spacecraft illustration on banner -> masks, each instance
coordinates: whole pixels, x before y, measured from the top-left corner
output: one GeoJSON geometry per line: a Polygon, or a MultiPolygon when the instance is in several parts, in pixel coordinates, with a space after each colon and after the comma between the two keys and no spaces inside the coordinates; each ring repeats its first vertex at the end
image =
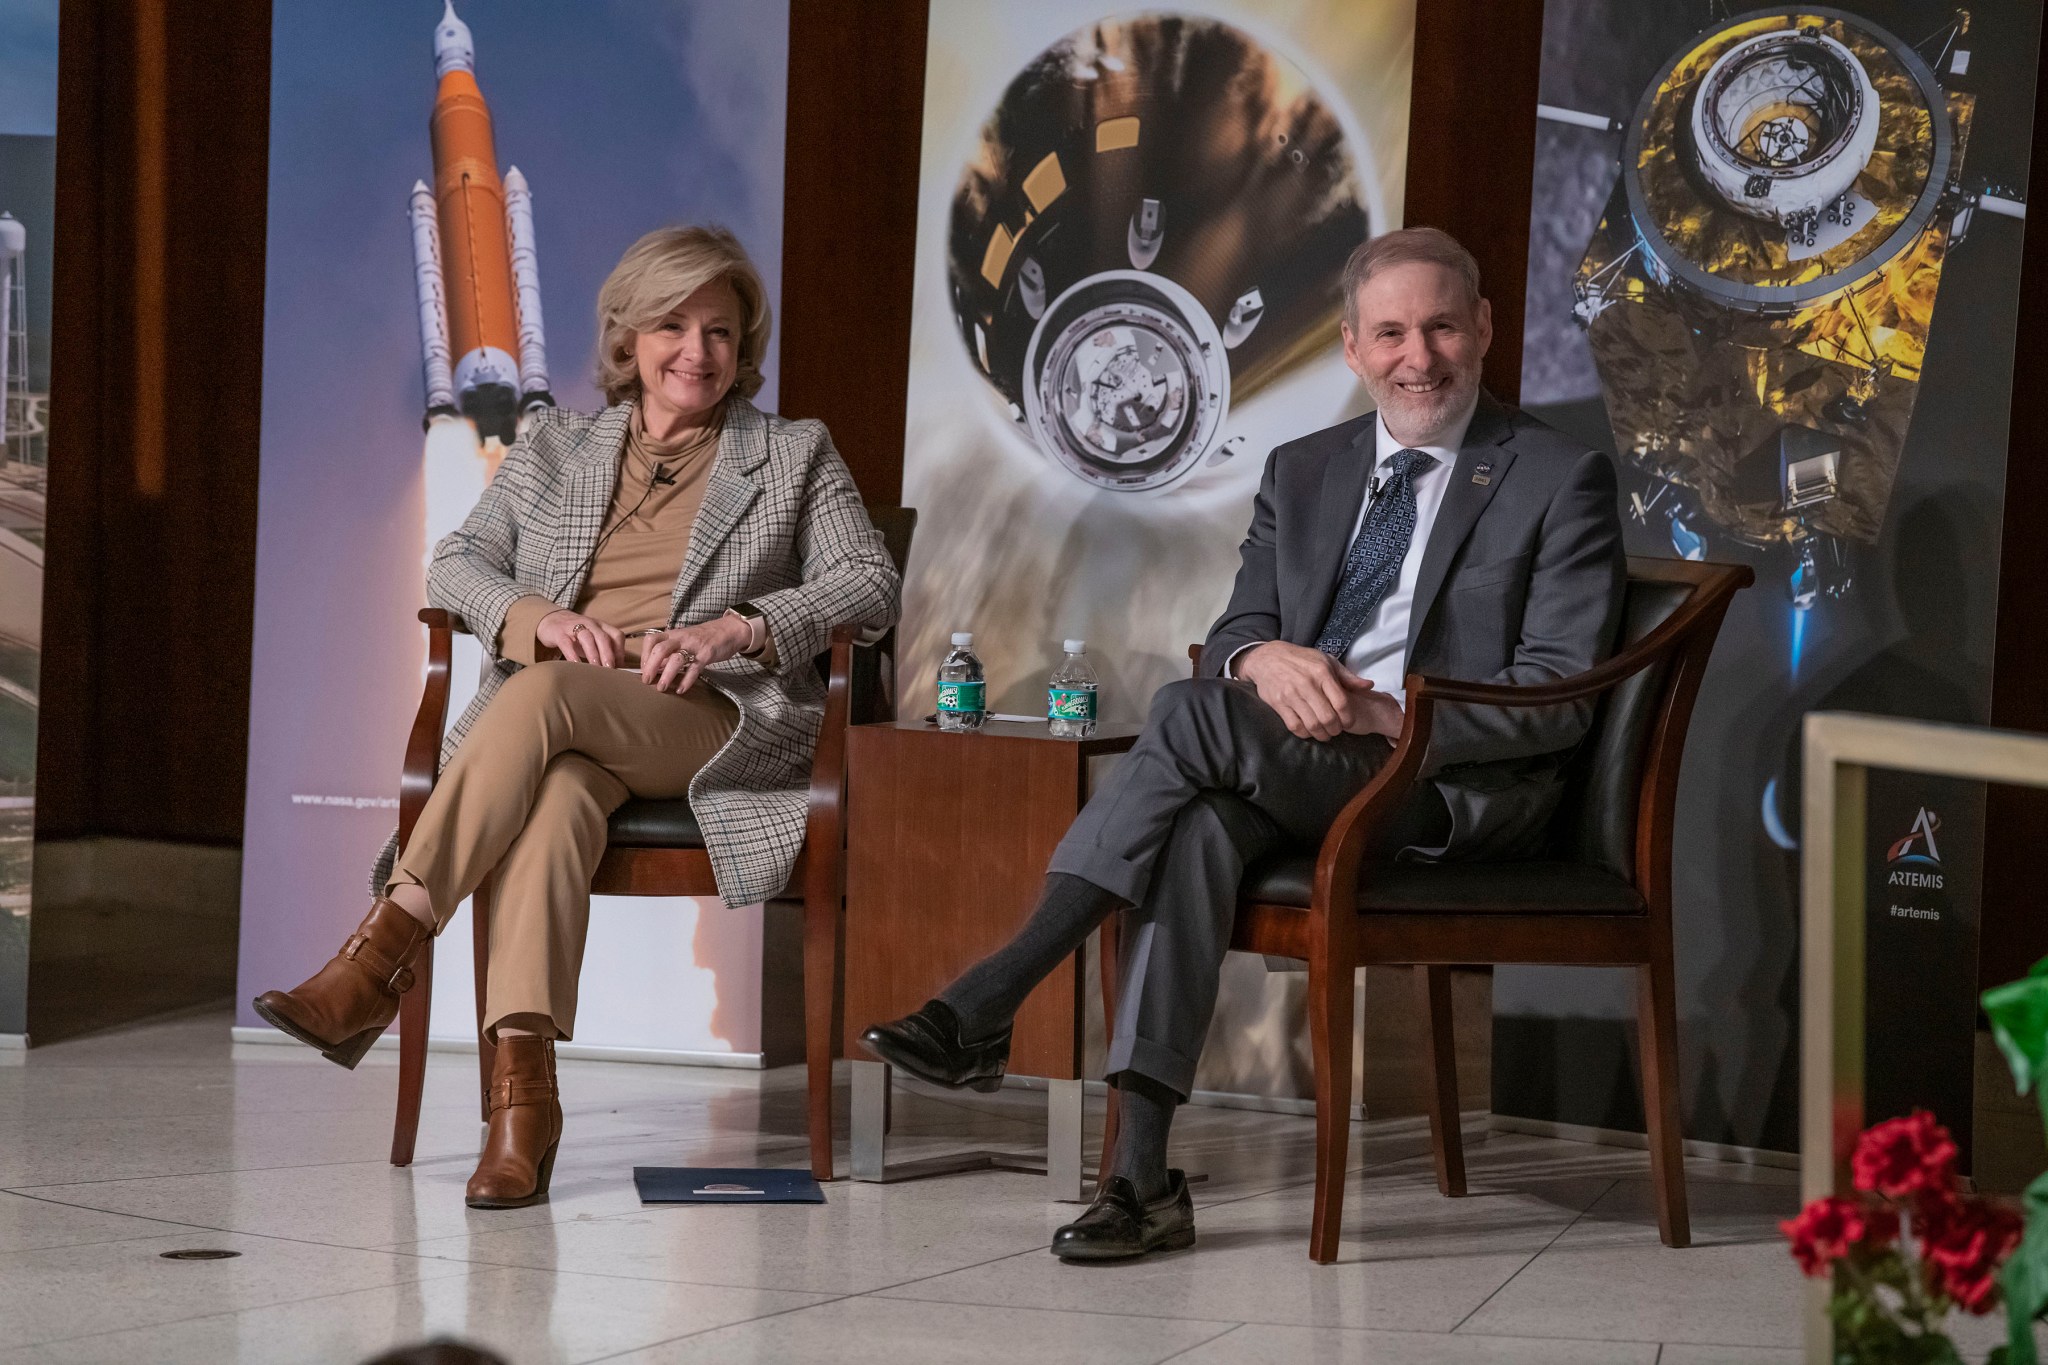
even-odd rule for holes
{"type": "Polygon", "coordinates": [[[490,111],[476,79],[473,36],[449,2],[433,34],[437,91],[430,120],[434,185],[416,181],[408,197],[424,372],[426,426],[442,419],[468,419],[481,442],[510,446],[525,412],[555,403],[550,394],[530,188],[516,165],[500,180],[490,111]]]}
{"type": "Polygon", "coordinates": [[[1336,340],[1342,263],[1370,228],[1343,125],[1300,68],[1231,25],[1207,18],[1153,12],[1086,25],[1043,51],[1013,78],[984,125],[977,154],[964,170],[952,204],[947,251],[950,299],[968,354],[1028,441],[1054,464],[1097,490],[1165,490],[1236,453],[1226,425],[1232,407],[1336,340]]]}
{"type": "Polygon", "coordinates": [[[1636,521],[1667,532],[1673,553],[1690,560],[1743,551],[1785,585],[1793,611],[1791,643],[1794,676],[1808,611],[1852,590],[1855,548],[1878,541],[1915,402],[1942,268],[1981,212],[2023,218],[2025,206],[2001,186],[1967,184],[1962,174],[1974,111],[1966,10],[1916,45],[1844,10],[1810,6],[1752,11],[1709,26],[1663,64],[1628,120],[1540,105],[1542,118],[1620,134],[1619,175],[1574,279],[1575,316],[1586,329],[1636,521]]]}

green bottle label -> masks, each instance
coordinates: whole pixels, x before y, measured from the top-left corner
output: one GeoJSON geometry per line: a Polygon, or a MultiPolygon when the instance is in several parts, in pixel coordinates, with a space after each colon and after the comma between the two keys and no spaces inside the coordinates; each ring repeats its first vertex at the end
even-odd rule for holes
{"type": "Polygon", "coordinates": [[[1048,719],[1088,722],[1095,722],[1097,693],[1092,689],[1072,689],[1053,687],[1048,689],[1048,719]]]}
{"type": "Polygon", "coordinates": [[[985,711],[985,682],[954,682],[942,681],[938,684],[937,699],[937,709],[942,712],[953,713],[980,713],[985,711]]]}

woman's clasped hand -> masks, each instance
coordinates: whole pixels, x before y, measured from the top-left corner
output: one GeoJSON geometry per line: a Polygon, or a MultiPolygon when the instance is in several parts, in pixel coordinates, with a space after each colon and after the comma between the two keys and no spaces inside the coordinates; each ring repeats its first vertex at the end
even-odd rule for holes
{"type": "Polygon", "coordinates": [[[731,614],[694,625],[648,634],[640,668],[642,679],[660,691],[681,695],[688,692],[708,666],[732,658],[754,646],[754,627],[750,622],[731,614]]]}
{"type": "Polygon", "coordinates": [[[608,667],[618,667],[625,661],[626,654],[623,633],[613,626],[569,609],[563,609],[547,614],[534,628],[534,637],[539,644],[557,652],[566,660],[608,667]]]}
{"type": "MultiPolygon", "coordinates": [[[[755,627],[745,619],[729,615],[691,626],[646,632],[639,668],[642,679],[657,690],[679,695],[687,693],[708,666],[732,658],[754,647],[755,627]]],[[[534,629],[535,639],[567,660],[610,668],[628,666],[624,635],[615,627],[567,608],[546,615],[534,629]]]]}

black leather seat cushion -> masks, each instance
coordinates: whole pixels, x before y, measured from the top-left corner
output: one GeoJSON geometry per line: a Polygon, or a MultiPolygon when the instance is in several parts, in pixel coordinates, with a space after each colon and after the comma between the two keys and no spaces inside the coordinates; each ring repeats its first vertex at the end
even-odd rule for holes
{"type": "Polygon", "coordinates": [[[670,847],[704,847],[703,834],[685,798],[666,800],[630,799],[611,816],[608,827],[608,840],[614,846],[651,848],[670,847]]]}
{"type": "MultiPolygon", "coordinates": [[[[1360,895],[1360,910],[1369,913],[1641,913],[1647,907],[1634,888],[1613,873],[1589,864],[1556,861],[1377,865],[1370,870],[1368,886],[1360,895]]],[[[1269,857],[1248,869],[1241,896],[1248,901],[1305,907],[1311,904],[1315,858],[1311,852],[1289,852],[1269,857]]]]}

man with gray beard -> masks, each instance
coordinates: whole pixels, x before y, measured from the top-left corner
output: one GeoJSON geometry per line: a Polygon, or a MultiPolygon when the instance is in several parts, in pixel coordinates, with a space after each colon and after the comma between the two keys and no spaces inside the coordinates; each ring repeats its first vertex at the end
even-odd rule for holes
{"type": "MultiPolygon", "coordinates": [[[[1120,1135],[1102,1193],[1081,1218],[1056,1232],[1051,1250],[1068,1261],[1112,1260],[1193,1245],[1195,1228],[1185,1179],[1165,1163],[1171,1115],[1192,1089],[1246,865],[1285,844],[1316,846],[1340,810],[1382,767],[1402,726],[1408,672],[1499,684],[1551,684],[1589,669],[1608,654],[1618,625],[1625,575],[1615,476],[1610,460],[1490,397],[1479,384],[1492,326],[1474,258],[1443,231],[1418,227],[1389,233],[1359,246],[1344,271],[1344,357],[1377,404],[1376,411],[1275,448],[1263,475],[1232,596],[1206,641],[1195,678],[1160,689],[1139,742],[1084,809],[1053,856],[1039,907],[1016,936],[909,1017],[869,1028],[862,1041],[873,1054],[935,1084],[993,1089],[1006,1070],[1012,1018],[1031,989],[1111,913],[1120,911],[1121,985],[1106,1069],[1120,1093],[1120,1135]]],[[[1531,853],[1561,795],[1561,768],[1592,719],[1590,702],[1545,709],[1439,708],[1421,779],[1368,856],[1435,860],[1516,857],[1531,853]]]]}

